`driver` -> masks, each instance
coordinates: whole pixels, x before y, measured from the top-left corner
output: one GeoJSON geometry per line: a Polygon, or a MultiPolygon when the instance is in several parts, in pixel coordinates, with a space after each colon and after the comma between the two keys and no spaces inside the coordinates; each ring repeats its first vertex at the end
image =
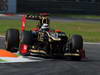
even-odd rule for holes
{"type": "Polygon", "coordinates": [[[41,26],[40,30],[45,31],[49,31],[49,25],[45,23],[41,26]]]}

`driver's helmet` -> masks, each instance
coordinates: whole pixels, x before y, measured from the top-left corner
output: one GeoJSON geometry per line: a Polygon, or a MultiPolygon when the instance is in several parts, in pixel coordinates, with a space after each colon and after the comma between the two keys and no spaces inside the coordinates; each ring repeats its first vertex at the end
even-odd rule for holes
{"type": "Polygon", "coordinates": [[[48,31],[49,29],[49,25],[45,23],[41,26],[41,30],[44,30],[48,31]]]}

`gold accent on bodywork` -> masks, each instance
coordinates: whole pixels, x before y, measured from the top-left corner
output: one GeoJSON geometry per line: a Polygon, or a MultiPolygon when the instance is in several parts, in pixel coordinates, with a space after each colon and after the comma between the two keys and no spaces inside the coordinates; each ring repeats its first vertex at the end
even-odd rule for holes
{"type": "Polygon", "coordinates": [[[46,51],[42,50],[30,50],[31,52],[36,53],[46,53],[46,51]]]}
{"type": "Polygon", "coordinates": [[[80,56],[80,54],[76,53],[65,53],[64,56],[80,56]]]}
{"type": "Polygon", "coordinates": [[[56,38],[52,37],[47,31],[48,36],[54,40],[56,41],[60,41],[62,39],[58,38],[56,38]]]}

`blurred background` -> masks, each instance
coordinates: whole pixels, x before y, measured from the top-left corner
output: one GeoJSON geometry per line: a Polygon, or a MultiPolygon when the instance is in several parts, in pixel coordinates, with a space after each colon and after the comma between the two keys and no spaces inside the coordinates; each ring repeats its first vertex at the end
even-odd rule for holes
{"type": "Polygon", "coordinates": [[[70,13],[74,14],[72,13],[77,14],[100,14],[100,0],[0,0],[0,13],[25,13],[42,12],[57,13],[70,13]]]}
{"type": "MultiPolygon", "coordinates": [[[[63,31],[70,35],[71,34],[77,34],[75,33],[82,35],[85,41],[98,42],[100,42],[100,0],[0,0],[0,31],[0,35],[4,35],[7,29],[12,28],[16,28],[20,30],[21,28],[21,20],[23,14],[25,14],[29,13],[34,15],[34,13],[47,12],[50,14],[50,18],[51,22],[50,23],[53,28],[62,30],[63,31]],[[8,15],[11,14],[10,16],[8,15]],[[20,15],[21,13],[22,15],[20,15]],[[15,15],[12,15],[13,14],[15,15]]],[[[34,25],[36,25],[34,21],[31,22],[30,20],[28,25],[30,29],[31,28],[35,26],[34,25]],[[32,25],[30,25],[31,23],[32,25]]]]}

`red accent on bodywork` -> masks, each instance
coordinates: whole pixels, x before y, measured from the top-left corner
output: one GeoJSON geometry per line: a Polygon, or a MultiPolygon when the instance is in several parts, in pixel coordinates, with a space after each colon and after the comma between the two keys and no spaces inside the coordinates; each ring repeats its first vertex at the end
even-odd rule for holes
{"type": "Polygon", "coordinates": [[[24,54],[28,53],[28,45],[24,44],[21,44],[20,47],[20,51],[23,55],[24,54]]]}
{"type": "Polygon", "coordinates": [[[81,58],[86,58],[85,51],[86,50],[82,49],[80,51],[81,58]]]}
{"type": "Polygon", "coordinates": [[[32,31],[39,31],[39,28],[33,28],[32,31]]]}
{"type": "Polygon", "coordinates": [[[45,12],[46,13],[40,13],[41,16],[48,16],[49,14],[45,12]]]}
{"type": "Polygon", "coordinates": [[[22,18],[22,27],[21,28],[23,32],[25,30],[26,18],[24,15],[22,18]]]}
{"type": "Polygon", "coordinates": [[[48,32],[54,32],[50,30],[49,30],[48,32]]]}
{"type": "Polygon", "coordinates": [[[55,32],[63,32],[60,30],[55,30],[55,32]]]}
{"type": "Polygon", "coordinates": [[[15,16],[15,14],[9,13],[3,15],[7,16],[15,16]]]}

